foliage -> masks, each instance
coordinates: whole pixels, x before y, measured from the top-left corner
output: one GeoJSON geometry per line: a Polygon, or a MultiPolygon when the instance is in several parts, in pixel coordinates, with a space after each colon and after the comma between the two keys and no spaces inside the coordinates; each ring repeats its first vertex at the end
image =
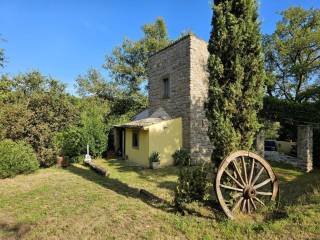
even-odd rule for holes
{"type": "Polygon", "coordinates": [[[180,168],[177,186],[175,190],[174,202],[176,207],[180,207],[184,204],[189,203],[193,201],[204,201],[207,196],[209,188],[209,185],[207,177],[207,172],[204,166],[189,166],[180,168]]]}
{"type": "Polygon", "coordinates": [[[215,148],[213,151],[213,161],[218,164],[226,156],[231,152],[237,149],[250,149],[252,145],[255,135],[261,126],[258,121],[257,113],[262,107],[262,101],[264,90],[264,84],[265,76],[263,66],[262,49],[260,29],[260,25],[257,12],[257,4],[255,0],[242,1],[238,0],[228,0],[226,1],[216,0],[213,10],[212,30],[208,48],[210,54],[208,62],[209,76],[209,90],[208,101],[206,107],[206,114],[209,121],[209,127],[208,134],[215,148]]]}
{"type": "Polygon", "coordinates": [[[265,134],[264,135],[266,139],[272,139],[277,140],[279,137],[279,132],[281,125],[280,127],[280,122],[277,122],[269,121],[268,120],[264,122],[264,130],[265,134]]]}
{"type": "Polygon", "coordinates": [[[160,153],[158,152],[154,152],[150,155],[149,159],[150,163],[156,162],[160,162],[160,153]]]}
{"type": "Polygon", "coordinates": [[[24,174],[33,172],[39,168],[39,164],[36,157],[34,151],[31,146],[21,141],[16,143],[11,140],[7,139],[0,141],[0,178],[14,177],[19,174],[26,173],[24,174]]]}
{"type": "Polygon", "coordinates": [[[6,95],[0,102],[0,138],[9,138],[13,140],[25,140],[32,146],[36,153],[41,166],[50,166],[55,162],[56,152],[52,139],[54,138],[55,133],[66,129],[70,124],[75,122],[78,118],[78,114],[70,96],[65,93],[65,86],[56,80],[43,76],[40,72],[34,71],[29,73],[17,75],[11,79],[5,78],[0,78],[0,86],[6,86],[6,95]]]}
{"type": "Polygon", "coordinates": [[[277,27],[275,33],[264,37],[264,44],[267,74],[270,80],[269,95],[284,98],[291,101],[301,102],[317,99],[319,99],[319,84],[314,80],[320,71],[320,9],[314,9],[306,10],[300,7],[292,7],[282,12],[282,20],[277,23],[277,27]]]}
{"type": "Polygon", "coordinates": [[[79,76],[77,80],[76,79],[77,85],[76,83],[77,92],[85,99],[94,99],[100,103],[98,104],[104,104],[108,106],[108,110],[102,110],[105,114],[105,121],[107,125],[107,132],[113,125],[128,121],[132,117],[146,108],[148,103],[147,97],[142,94],[138,93],[129,93],[125,90],[119,87],[117,83],[108,81],[95,69],[90,69],[85,76],[79,76]]]}
{"type": "MultiPolygon", "coordinates": [[[[3,68],[4,66],[5,57],[4,50],[3,48],[0,48],[0,68],[3,68]]],[[[0,43],[3,39],[0,38],[0,43]]]]}
{"type": "Polygon", "coordinates": [[[84,135],[80,128],[72,126],[70,127],[64,131],[59,133],[55,136],[55,143],[56,147],[60,150],[60,154],[69,157],[74,160],[77,156],[84,155],[86,150],[86,143],[84,135]]]}
{"type": "Polygon", "coordinates": [[[112,101],[116,99],[121,93],[121,91],[117,85],[113,82],[107,81],[101,74],[98,70],[92,68],[88,70],[86,74],[84,76],[80,75],[78,77],[76,80],[76,84],[75,86],[79,95],[83,97],[95,96],[101,99],[112,101]]]}
{"type": "Polygon", "coordinates": [[[162,18],[158,18],[155,23],[149,24],[145,24],[142,28],[144,35],[139,41],[132,41],[128,39],[124,39],[122,45],[114,48],[111,56],[106,56],[106,60],[104,67],[109,71],[116,82],[123,87],[130,93],[136,93],[140,91],[141,84],[145,82],[147,78],[147,73],[146,71],[148,58],[154,53],[168,45],[170,42],[169,40],[165,23],[162,18]]]}
{"type": "Polygon", "coordinates": [[[176,151],[172,156],[174,160],[174,165],[179,166],[190,166],[191,164],[191,162],[190,151],[186,149],[180,149],[176,151]]]}
{"type": "Polygon", "coordinates": [[[108,110],[108,105],[104,102],[94,98],[85,98],[80,105],[79,108],[81,112],[79,123],[75,126],[71,126],[65,130],[57,134],[55,138],[55,146],[59,149],[62,154],[71,158],[75,161],[80,156],[86,154],[86,146],[88,143],[90,150],[90,155],[95,156],[93,157],[101,156],[102,152],[106,150],[108,134],[109,128],[108,130],[104,120],[104,115],[108,110]]]}
{"type": "Polygon", "coordinates": [[[310,102],[306,102],[300,103],[289,101],[291,100],[280,99],[273,97],[264,97],[264,109],[261,113],[261,117],[271,120],[294,124],[320,124],[320,102],[316,102],[314,103],[310,102]]]}
{"type": "Polygon", "coordinates": [[[94,103],[88,105],[85,110],[81,114],[81,130],[84,136],[86,142],[90,147],[90,154],[95,157],[97,156],[101,156],[102,152],[106,150],[107,140],[108,135],[106,126],[104,122],[104,114],[107,110],[107,106],[103,104],[99,105],[96,105],[97,102],[92,102],[94,103]]]}

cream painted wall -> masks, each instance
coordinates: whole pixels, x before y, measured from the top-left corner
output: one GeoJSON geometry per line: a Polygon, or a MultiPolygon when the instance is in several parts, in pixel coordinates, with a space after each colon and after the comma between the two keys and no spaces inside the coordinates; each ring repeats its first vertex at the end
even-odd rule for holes
{"type": "Polygon", "coordinates": [[[182,148],[182,118],[177,118],[172,120],[162,121],[161,123],[155,124],[149,127],[149,156],[155,151],[160,153],[160,167],[168,166],[173,164],[172,154],[178,149],[182,148]]]}
{"type": "Polygon", "coordinates": [[[129,161],[131,161],[141,166],[147,167],[151,166],[149,164],[149,137],[148,130],[139,130],[139,148],[136,148],[132,147],[132,133],[134,130],[128,128],[124,131],[126,131],[125,144],[125,151],[129,161]]]}
{"type": "Polygon", "coordinates": [[[182,118],[176,118],[176,119],[164,121],[150,126],[143,130],[139,130],[139,148],[132,147],[132,132],[135,130],[128,128],[126,130],[126,145],[125,143],[126,151],[126,155],[128,156],[128,160],[133,162],[141,166],[150,167],[149,156],[154,152],[160,152],[160,167],[168,166],[173,164],[172,154],[178,149],[182,148],[182,118]]]}

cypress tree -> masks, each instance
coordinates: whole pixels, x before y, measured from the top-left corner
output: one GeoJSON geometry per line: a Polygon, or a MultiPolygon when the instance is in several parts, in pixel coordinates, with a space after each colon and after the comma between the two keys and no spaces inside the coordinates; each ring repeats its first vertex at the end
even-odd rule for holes
{"type": "Polygon", "coordinates": [[[212,159],[215,163],[219,163],[229,154],[233,151],[240,149],[249,150],[252,146],[255,135],[261,126],[258,121],[257,114],[262,107],[263,99],[265,78],[262,51],[262,37],[260,31],[260,25],[257,12],[258,8],[256,0],[215,0],[213,9],[212,30],[208,48],[210,55],[208,60],[209,80],[209,96],[206,108],[206,112],[209,123],[209,127],[208,134],[215,148],[212,155],[212,159]]]}

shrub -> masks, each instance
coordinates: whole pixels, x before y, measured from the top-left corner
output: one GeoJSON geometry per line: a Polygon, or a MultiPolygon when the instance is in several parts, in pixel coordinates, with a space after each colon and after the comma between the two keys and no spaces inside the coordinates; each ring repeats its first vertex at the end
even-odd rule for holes
{"type": "Polygon", "coordinates": [[[150,155],[149,159],[150,163],[155,162],[160,162],[160,153],[158,152],[154,152],[150,155]]]}
{"type": "Polygon", "coordinates": [[[11,140],[7,139],[0,142],[0,178],[14,177],[19,174],[26,173],[24,174],[33,172],[39,168],[39,163],[37,159],[36,155],[32,147],[26,143],[21,141],[16,143],[11,140]]]}
{"type": "Polygon", "coordinates": [[[195,166],[189,167],[191,166],[181,168],[179,174],[178,183],[175,191],[175,195],[174,200],[175,206],[180,207],[185,203],[189,203],[193,201],[201,201],[206,200],[208,194],[209,188],[209,183],[207,175],[208,175],[206,169],[202,166],[195,166]]]}
{"type": "Polygon", "coordinates": [[[62,155],[69,157],[74,160],[77,159],[78,156],[83,155],[86,153],[86,144],[85,137],[83,133],[80,128],[74,127],[70,127],[70,128],[63,132],[57,134],[55,139],[55,143],[57,147],[60,151],[62,155]]]}
{"type": "Polygon", "coordinates": [[[191,165],[191,161],[190,152],[188,150],[184,149],[179,149],[181,150],[177,150],[172,156],[174,160],[174,164],[177,166],[189,166],[191,165]]]}

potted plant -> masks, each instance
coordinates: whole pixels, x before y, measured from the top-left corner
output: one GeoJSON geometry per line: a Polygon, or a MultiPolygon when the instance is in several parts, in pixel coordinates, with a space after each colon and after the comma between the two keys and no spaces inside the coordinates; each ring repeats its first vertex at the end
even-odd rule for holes
{"type": "Polygon", "coordinates": [[[160,168],[160,154],[157,152],[153,152],[150,156],[149,158],[151,166],[152,169],[156,169],[160,168]]]}

